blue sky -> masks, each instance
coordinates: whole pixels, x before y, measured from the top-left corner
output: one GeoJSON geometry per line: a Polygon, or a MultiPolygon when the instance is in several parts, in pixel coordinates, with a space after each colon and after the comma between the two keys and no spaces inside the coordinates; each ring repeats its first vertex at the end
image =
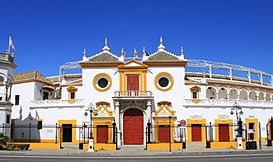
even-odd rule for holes
{"type": "Polygon", "coordinates": [[[87,56],[100,52],[104,44],[104,39],[107,37],[112,52],[119,55],[122,47],[126,50],[127,54],[133,56],[133,49],[136,48],[138,52],[142,54],[142,47],[145,46],[148,53],[152,53],[156,51],[159,43],[159,37],[163,35],[164,45],[168,51],[179,54],[181,45],[185,50],[185,58],[194,59],[200,59],[238,64],[262,70],[269,73],[273,74],[273,0],[176,0],[170,1],[148,0],[124,1],[114,0],[92,1],[84,0],[0,0],[0,19],[1,23],[0,28],[0,51],[5,51],[8,46],[8,36],[11,35],[16,46],[15,61],[17,65],[15,73],[37,70],[46,76],[57,75],[59,70],[59,66],[69,61],[76,61],[82,59],[83,48],[87,48],[87,56]]]}

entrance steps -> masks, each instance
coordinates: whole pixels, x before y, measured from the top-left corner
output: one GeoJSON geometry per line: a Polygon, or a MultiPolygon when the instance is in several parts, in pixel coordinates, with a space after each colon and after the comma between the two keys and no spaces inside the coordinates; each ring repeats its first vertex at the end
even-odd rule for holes
{"type": "Polygon", "coordinates": [[[133,152],[138,151],[142,151],[146,148],[145,145],[122,145],[121,147],[120,145],[120,150],[119,151],[133,152]]]}
{"type": "Polygon", "coordinates": [[[62,149],[69,150],[79,150],[79,144],[72,144],[66,143],[62,143],[62,145],[60,145],[64,148],[62,149]]]}
{"type": "Polygon", "coordinates": [[[206,142],[187,142],[186,145],[186,149],[197,150],[201,150],[205,148],[206,148],[206,142]]]}

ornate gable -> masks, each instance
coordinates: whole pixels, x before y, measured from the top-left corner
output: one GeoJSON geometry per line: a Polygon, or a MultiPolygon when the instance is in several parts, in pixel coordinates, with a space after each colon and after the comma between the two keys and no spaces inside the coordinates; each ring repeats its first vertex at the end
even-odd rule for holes
{"type": "Polygon", "coordinates": [[[110,103],[106,102],[102,102],[104,101],[100,102],[98,102],[96,103],[97,107],[97,108],[94,112],[93,110],[93,115],[95,115],[97,117],[112,117],[112,113],[113,114],[112,110],[109,109],[110,103]]]}
{"type": "Polygon", "coordinates": [[[148,67],[148,66],[142,63],[135,60],[131,60],[127,62],[118,66],[119,69],[147,69],[148,67]]]}
{"type": "Polygon", "coordinates": [[[174,109],[173,111],[171,107],[171,102],[165,101],[160,101],[162,102],[158,102],[158,104],[159,108],[154,112],[156,114],[154,115],[158,117],[171,116],[175,114],[175,113],[174,109]]]}

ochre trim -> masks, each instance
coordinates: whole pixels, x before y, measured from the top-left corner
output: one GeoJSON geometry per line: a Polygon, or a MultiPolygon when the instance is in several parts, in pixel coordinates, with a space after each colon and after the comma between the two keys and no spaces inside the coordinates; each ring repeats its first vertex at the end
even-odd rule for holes
{"type": "Polygon", "coordinates": [[[76,92],[78,89],[77,88],[73,86],[69,86],[67,89],[68,93],[68,103],[73,104],[75,103],[76,96],[76,92]],[[74,99],[71,99],[71,93],[74,92],[74,99]]]}
{"type": "Polygon", "coordinates": [[[93,120],[93,128],[92,132],[93,130],[94,143],[97,143],[97,125],[108,125],[108,143],[112,143],[112,119],[106,118],[95,117],[93,120]]]}
{"type": "Polygon", "coordinates": [[[164,92],[168,91],[172,88],[174,84],[174,80],[173,78],[169,73],[165,72],[161,72],[158,74],[157,75],[154,80],[154,84],[157,89],[164,92]],[[163,88],[158,85],[158,81],[161,76],[166,76],[170,79],[169,82],[170,85],[166,88],[163,88]]]}
{"type": "Polygon", "coordinates": [[[201,130],[201,135],[202,139],[201,140],[202,142],[206,142],[206,119],[187,119],[187,142],[192,142],[192,124],[200,124],[202,125],[201,130]]]}
{"type": "Polygon", "coordinates": [[[69,86],[67,89],[68,92],[75,91],[79,90],[77,88],[73,86],[69,86]]]}
{"type": "MultiPolygon", "coordinates": [[[[246,130],[250,129],[249,128],[249,123],[254,123],[254,129],[255,131],[254,136],[254,140],[258,141],[259,140],[258,135],[258,118],[250,119],[251,118],[246,118],[245,120],[246,130]]],[[[248,137],[247,141],[249,138],[249,134],[247,134],[247,139],[248,137]]]]}
{"type": "Polygon", "coordinates": [[[175,130],[174,127],[175,129],[174,123],[176,119],[175,117],[172,117],[170,120],[167,116],[166,119],[162,119],[162,118],[160,119],[154,118],[154,129],[155,135],[154,133],[155,139],[155,143],[158,143],[159,141],[159,126],[162,125],[170,125],[170,130],[171,142],[174,142],[174,137],[173,135],[175,130]]]}
{"type": "Polygon", "coordinates": [[[118,65],[118,69],[121,71],[123,69],[127,70],[128,69],[140,69],[145,70],[143,69],[147,70],[148,66],[135,60],[131,60],[125,63],[120,65],[118,65]],[[135,63],[139,65],[140,66],[125,66],[132,63],[135,63]]]}
{"type": "Polygon", "coordinates": [[[215,126],[216,124],[215,131],[215,140],[218,141],[219,141],[219,126],[217,125],[222,124],[228,124],[229,126],[229,141],[233,141],[234,140],[233,137],[233,120],[231,119],[227,119],[223,120],[219,119],[215,119],[215,126]]]}
{"type": "Polygon", "coordinates": [[[177,62],[175,61],[161,62],[145,62],[147,61],[143,62],[145,64],[149,66],[186,66],[187,64],[187,62],[185,61],[181,61],[177,62]]]}
{"type": "Polygon", "coordinates": [[[201,88],[197,86],[194,86],[190,88],[191,92],[199,92],[201,88]]]}
{"type": "Polygon", "coordinates": [[[171,102],[167,101],[161,101],[157,103],[158,106],[165,105],[166,105],[170,106],[171,104],[171,102]]]}
{"type": "Polygon", "coordinates": [[[97,106],[102,105],[110,106],[109,105],[111,104],[105,101],[101,101],[96,103],[97,106]]]}
{"type": "Polygon", "coordinates": [[[192,99],[192,102],[196,104],[197,104],[202,100],[198,99],[192,99]]]}
{"type": "Polygon", "coordinates": [[[140,92],[142,90],[146,90],[147,86],[147,72],[145,69],[144,71],[141,69],[137,69],[133,70],[133,71],[129,69],[129,70],[124,69],[124,71],[121,71],[120,74],[120,84],[119,82],[120,91],[127,90],[127,75],[139,75],[139,88],[140,92]]]}
{"type": "Polygon", "coordinates": [[[110,110],[108,109],[110,108],[108,108],[110,104],[107,102],[98,102],[97,104],[96,102],[97,108],[94,112],[93,110],[93,115],[94,115],[99,112],[102,108],[109,114],[109,117],[112,117],[113,112],[110,110]]]}
{"type": "MultiPolygon", "coordinates": [[[[76,137],[76,120],[58,120],[58,126],[61,127],[62,127],[62,124],[72,124],[72,144],[77,144],[76,137]]],[[[63,139],[63,134],[62,135],[63,131],[62,133],[60,128],[58,131],[58,139],[60,143],[60,136],[61,137],[62,137],[61,139],[63,139]]]]}
{"type": "Polygon", "coordinates": [[[162,101],[164,102],[160,102],[157,104],[162,103],[158,106],[160,107],[154,112],[156,116],[162,111],[164,107],[168,110],[168,113],[169,111],[171,115],[175,115],[175,111],[171,109],[170,104],[171,106],[171,103],[166,101],[162,101]]]}
{"type": "Polygon", "coordinates": [[[104,73],[100,73],[96,75],[93,80],[93,86],[96,90],[100,92],[104,92],[108,91],[111,87],[112,83],[112,79],[111,78],[108,74],[104,73]],[[106,77],[108,81],[108,84],[106,88],[101,88],[97,86],[97,79],[101,77],[106,77]]]}

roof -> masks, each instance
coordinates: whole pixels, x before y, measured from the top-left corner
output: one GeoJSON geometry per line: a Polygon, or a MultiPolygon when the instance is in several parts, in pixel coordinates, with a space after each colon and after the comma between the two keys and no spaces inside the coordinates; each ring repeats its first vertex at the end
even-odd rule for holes
{"type": "Polygon", "coordinates": [[[113,54],[109,52],[104,52],[104,51],[94,56],[89,59],[89,62],[119,62],[119,61],[118,57],[113,54]]]}
{"type": "Polygon", "coordinates": [[[153,54],[149,56],[147,60],[150,61],[178,61],[179,59],[178,57],[173,54],[169,53],[171,52],[163,51],[158,51],[153,54]]]}
{"type": "Polygon", "coordinates": [[[50,84],[52,83],[40,73],[37,71],[29,71],[31,72],[26,72],[13,75],[13,78],[14,82],[18,82],[31,81],[39,81],[44,82],[50,84]]]}

